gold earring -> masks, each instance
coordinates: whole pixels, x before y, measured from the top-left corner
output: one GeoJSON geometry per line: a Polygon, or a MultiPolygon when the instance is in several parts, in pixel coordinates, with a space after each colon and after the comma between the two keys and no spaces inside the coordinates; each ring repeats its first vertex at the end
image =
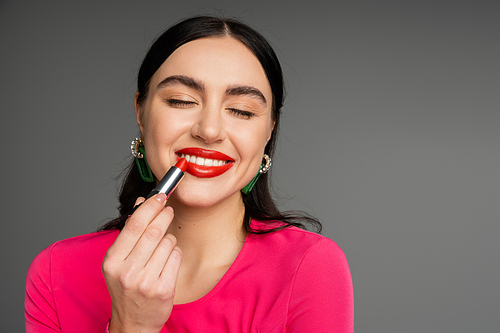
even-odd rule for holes
{"type": "Polygon", "coordinates": [[[258,172],[254,177],[241,191],[245,194],[246,194],[250,193],[260,176],[260,175],[268,172],[272,164],[271,162],[271,158],[266,154],[264,154],[263,157],[266,161],[266,163],[261,163],[261,165],[258,172]]]}
{"type": "Polygon", "coordinates": [[[131,152],[134,157],[137,166],[141,177],[143,181],[148,182],[154,182],[155,178],[147,162],[145,151],[144,143],[141,138],[135,138],[131,143],[131,152]]]}

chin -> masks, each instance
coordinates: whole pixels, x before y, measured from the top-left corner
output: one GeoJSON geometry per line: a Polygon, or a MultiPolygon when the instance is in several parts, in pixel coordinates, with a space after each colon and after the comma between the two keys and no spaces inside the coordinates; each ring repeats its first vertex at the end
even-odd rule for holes
{"type": "Polygon", "coordinates": [[[172,195],[179,203],[185,206],[200,208],[208,208],[214,206],[223,202],[227,200],[231,201],[242,197],[241,193],[239,190],[233,193],[222,193],[214,189],[186,189],[178,188],[172,195]]]}

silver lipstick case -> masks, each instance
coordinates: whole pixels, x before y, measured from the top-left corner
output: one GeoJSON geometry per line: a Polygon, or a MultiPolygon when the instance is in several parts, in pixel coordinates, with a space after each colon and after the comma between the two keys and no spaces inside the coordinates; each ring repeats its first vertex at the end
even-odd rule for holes
{"type": "Polygon", "coordinates": [[[181,179],[183,178],[184,174],[180,168],[174,166],[169,169],[165,175],[155,188],[150,192],[146,198],[147,199],[156,194],[161,193],[165,193],[168,198],[175,189],[181,179]]]}

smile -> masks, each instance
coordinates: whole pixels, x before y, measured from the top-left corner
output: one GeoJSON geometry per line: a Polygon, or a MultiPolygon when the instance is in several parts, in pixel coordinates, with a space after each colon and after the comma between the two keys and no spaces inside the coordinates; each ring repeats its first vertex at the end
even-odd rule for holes
{"type": "Polygon", "coordinates": [[[220,152],[212,150],[208,150],[200,148],[185,148],[176,152],[177,158],[185,158],[188,163],[187,172],[192,175],[199,178],[212,178],[221,175],[230,169],[234,164],[234,160],[230,157],[220,152]]]}
{"type": "Polygon", "coordinates": [[[220,160],[204,158],[193,155],[181,154],[180,156],[181,158],[185,158],[187,162],[195,163],[196,164],[202,166],[221,166],[228,163],[228,161],[226,160],[220,160]]]}

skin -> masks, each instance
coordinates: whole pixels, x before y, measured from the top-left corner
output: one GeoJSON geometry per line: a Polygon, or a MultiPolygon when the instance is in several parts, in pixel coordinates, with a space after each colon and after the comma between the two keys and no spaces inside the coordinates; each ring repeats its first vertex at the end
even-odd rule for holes
{"type": "MultiPolygon", "coordinates": [[[[179,47],[163,64],[152,77],[148,96],[143,105],[135,104],[137,120],[145,145],[149,165],[159,180],[178,159],[177,150],[194,147],[218,151],[230,157],[234,165],[221,175],[209,178],[199,178],[187,173],[167,203],[164,195],[160,194],[149,199],[134,212],[104,259],[103,270],[113,304],[110,332],[159,332],[170,315],[173,304],[187,303],[198,299],[210,292],[235,260],[244,243],[245,235],[242,227],[244,207],[240,190],[254,177],[259,168],[266,143],[269,139],[274,125],[271,115],[272,92],[264,71],[258,60],[246,46],[232,37],[212,37],[195,40],[179,47]]],[[[139,197],[137,204],[145,199],[139,197]]]]}

